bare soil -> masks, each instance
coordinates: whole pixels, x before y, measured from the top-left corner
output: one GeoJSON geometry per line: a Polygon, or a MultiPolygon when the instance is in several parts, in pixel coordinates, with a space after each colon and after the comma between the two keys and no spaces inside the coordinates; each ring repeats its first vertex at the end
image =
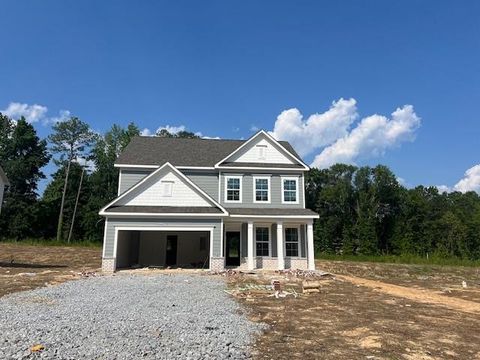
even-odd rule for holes
{"type": "MultiPolygon", "coordinates": [[[[342,274],[321,281],[320,293],[302,294],[296,298],[289,296],[282,299],[253,293],[237,299],[250,310],[252,320],[266,322],[271,328],[256,340],[253,356],[257,359],[435,359],[480,359],[480,303],[477,296],[478,286],[478,269],[457,267],[451,268],[403,265],[319,261],[316,268],[342,274]],[[467,281],[467,289],[462,288],[462,281],[467,281]],[[448,288],[453,290],[448,293],[441,289],[448,288]]],[[[273,278],[279,279],[278,273],[273,275],[232,277],[228,279],[230,288],[244,287],[248,283],[267,284],[273,278]]],[[[300,292],[302,279],[285,277],[281,281],[285,289],[294,289],[300,292]]]]}
{"type": "Polygon", "coordinates": [[[35,246],[21,245],[9,243],[0,243],[0,297],[13,292],[28,290],[85,276],[85,273],[94,272],[98,271],[101,265],[101,248],[68,247],[48,246],[35,246]]]}

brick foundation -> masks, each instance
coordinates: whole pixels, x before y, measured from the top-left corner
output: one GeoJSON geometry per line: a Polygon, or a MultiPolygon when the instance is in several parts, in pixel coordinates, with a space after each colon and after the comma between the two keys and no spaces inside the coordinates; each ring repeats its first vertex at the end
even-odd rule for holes
{"type": "Polygon", "coordinates": [[[116,269],[116,259],[114,258],[102,258],[102,272],[107,273],[113,273],[116,269]]]}
{"type": "Polygon", "coordinates": [[[285,268],[288,269],[295,269],[308,270],[308,260],[305,258],[285,258],[285,268]]]}

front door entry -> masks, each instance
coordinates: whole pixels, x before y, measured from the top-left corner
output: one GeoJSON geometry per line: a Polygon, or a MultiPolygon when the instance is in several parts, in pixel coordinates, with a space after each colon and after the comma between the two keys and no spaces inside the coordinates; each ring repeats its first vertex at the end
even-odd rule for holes
{"type": "Polygon", "coordinates": [[[166,249],[166,265],[168,266],[172,266],[177,264],[177,235],[169,235],[167,236],[166,249]]]}
{"type": "Polygon", "coordinates": [[[226,257],[225,262],[226,260],[226,266],[240,266],[240,232],[226,232],[226,247],[225,251],[226,257]]]}

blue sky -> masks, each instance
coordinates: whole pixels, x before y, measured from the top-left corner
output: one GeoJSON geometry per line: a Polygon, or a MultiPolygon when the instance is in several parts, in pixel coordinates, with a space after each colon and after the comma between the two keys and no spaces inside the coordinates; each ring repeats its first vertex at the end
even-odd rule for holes
{"type": "MultiPolygon", "coordinates": [[[[382,163],[387,165],[410,186],[423,184],[455,186],[463,177],[465,172],[480,163],[480,119],[477,111],[480,100],[480,3],[476,1],[235,1],[1,1],[2,19],[0,69],[0,109],[6,110],[11,103],[25,104],[25,112],[34,104],[41,106],[35,124],[41,136],[46,136],[50,130],[47,120],[60,116],[59,111],[67,111],[90,123],[95,130],[106,131],[114,122],[124,125],[131,121],[152,131],[162,126],[182,126],[209,136],[227,138],[249,138],[254,127],[274,130],[276,119],[284,110],[296,108],[299,112],[285,114],[283,131],[273,132],[299,144],[308,143],[304,151],[306,161],[311,162],[327,148],[323,158],[345,146],[353,146],[356,150],[347,160],[360,165],[382,163]],[[339,129],[337,136],[327,141],[320,129],[313,130],[301,122],[303,129],[294,140],[288,138],[290,125],[299,130],[298,114],[303,114],[303,122],[313,113],[325,114],[311,118],[312,123],[330,121],[339,129]],[[409,128],[387,143],[386,128],[395,110],[408,104],[413,106],[409,114],[409,128]],[[354,131],[364,118],[375,114],[386,116],[371,135],[359,140],[354,131]],[[341,99],[355,99],[355,105],[349,104],[350,120],[342,125],[329,108],[341,99]]],[[[480,167],[469,184],[480,188],[480,167]]]]}

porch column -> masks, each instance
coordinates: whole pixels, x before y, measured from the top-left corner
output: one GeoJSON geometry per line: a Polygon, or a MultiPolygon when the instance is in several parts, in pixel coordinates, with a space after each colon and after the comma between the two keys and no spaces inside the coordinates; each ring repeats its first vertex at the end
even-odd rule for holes
{"type": "Polygon", "coordinates": [[[314,253],[314,247],[313,226],[313,221],[310,221],[307,225],[307,249],[308,265],[308,269],[311,270],[315,270],[314,253]]]}
{"type": "Polygon", "coordinates": [[[255,268],[254,259],[254,247],[253,226],[253,222],[249,220],[248,224],[247,239],[247,253],[248,257],[247,260],[248,270],[252,270],[255,268]]]}
{"type": "Polygon", "coordinates": [[[277,225],[277,249],[278,269],[280,270],[284,270],[285,268],[284,250],[283,227],[283,223],[281,222],[277,222],[276,227],[277,225]]]}

